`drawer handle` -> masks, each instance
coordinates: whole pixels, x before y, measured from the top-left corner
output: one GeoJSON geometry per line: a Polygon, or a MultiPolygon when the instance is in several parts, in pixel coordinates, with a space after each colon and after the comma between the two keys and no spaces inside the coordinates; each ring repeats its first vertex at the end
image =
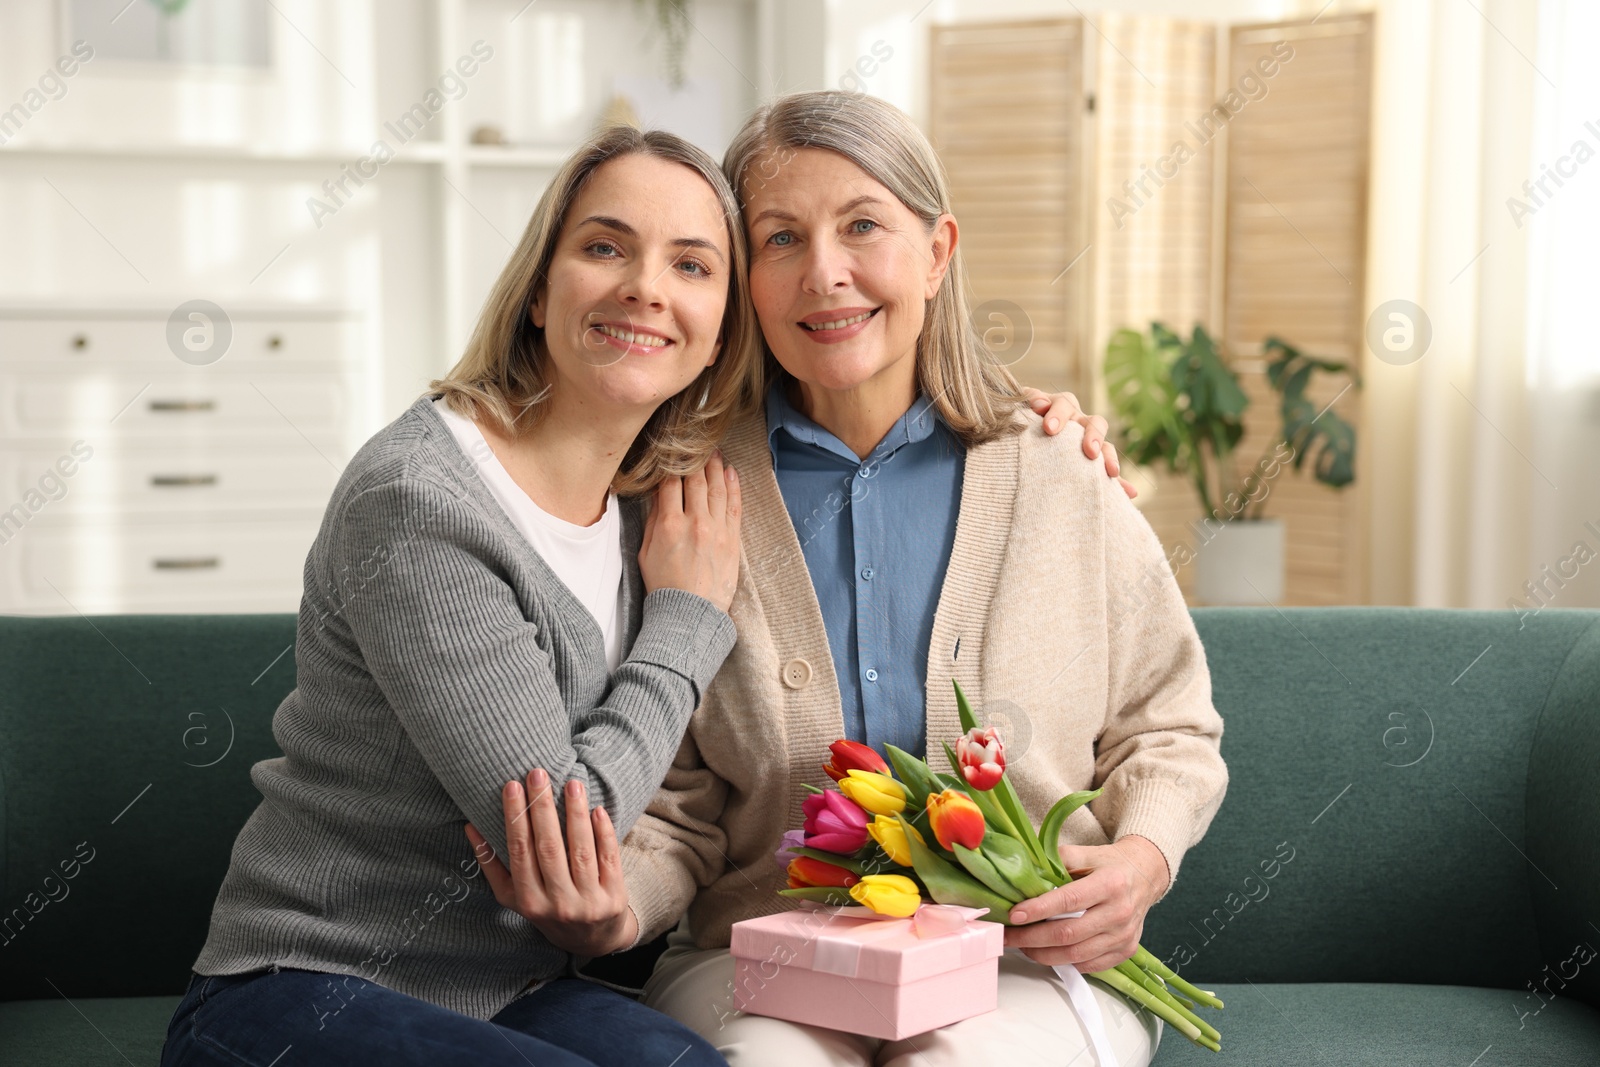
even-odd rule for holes
{"type": "Polygon", "coordinates": [[[276,350],[281,349],[284,343],[281,335],[277,334],[272,334],[266,339],[266,344],[269,349],[276,350]]]}
{"type": "Polygon", "coordinates": [[[150,411],[163,413],[180,412],[207,412],[215,410],[216,404],[215,400],[154,399],[149,402],[148,407],[150,411]]]}
{"type": "Polygon", "coordinates": [[[83,350],[89,347],[89,337],[85,334],[80,333],[74,335],[71,340],[72,347],[76,350],[83,350]]]}
{"type": "Polygon", "coordinates": [[[217,569],[221,562],[219,557],[206,557],[174,558],[158,558],[151,561],[155,570],[192,570],[217,569]]]}
{"type": "Polygon", "coordinates": [[[151,476],[150,481],[151,486],[159,488],[179,488],[213,486],[217,483],[217,476],[213,474],[157,474],[151,476]]]}

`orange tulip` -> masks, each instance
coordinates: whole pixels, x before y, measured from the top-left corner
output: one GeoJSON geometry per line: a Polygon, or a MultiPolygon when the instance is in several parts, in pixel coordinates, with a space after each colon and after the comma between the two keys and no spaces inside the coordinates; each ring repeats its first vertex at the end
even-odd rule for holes
{"type": "Polygon", "coordinates": [[[849,740],[839,740],[829,746],[832,757],[822,768],[836,782],[846,778],[850,770],[860,770],[889,775],[890,768],[884,759],[870,746],[849,740]]]}
{"type": "Polygon", "coordinates": [[[940,845],[946,849],[950,849],[957,842],[967,848],[976,850],[981,846],[986,830],[983,814],[975,802],[965,793],[953,788],[928,796],[927,807],[931,827],[940,845]]]}
{"type": "Polygon", "coordinates": [[[861,877],[844,868],[810,857],[802,856],[794,858],[789,864],[787,870],[790,888],[800,888],[821,886],[847,888],[859,881],[861,877]]]}

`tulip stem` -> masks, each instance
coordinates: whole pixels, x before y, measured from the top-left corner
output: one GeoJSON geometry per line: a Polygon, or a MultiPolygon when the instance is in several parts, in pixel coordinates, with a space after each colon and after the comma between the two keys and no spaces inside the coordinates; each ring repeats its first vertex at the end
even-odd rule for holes
{"type": "Polygon", "coordinates": [[[1132,958],[1133,963],[1157,976],[1195,1002],[1213,1008],[1220,1009],[1224,1007],[1223,1001],[1212,992],[1200,989],[1187,981],[1141,945],[1132,958]]]}
{"type": "Polygon", "coordinates": [[[1220,1033],[1207,1022],[1182,1006],[1160,981],[1137,966],[1130,959],[1118,964],[1115,969],[1143,987],[1148,992],[1176,1011],[1198,1028],[1202,1034],[1214,1040],[1220,1040],[1220,1033]]]}
{"type": "Polygon", "coordinates": [[[1196,1044],[1202,1043],[1202,1034],[1198,1027],[1179,1012],[1156,997],[1141,984],[1135,982],[1114,968],[1092,973],[1094,977],[1126,997],[1147,1008],[1196,1044]]]}

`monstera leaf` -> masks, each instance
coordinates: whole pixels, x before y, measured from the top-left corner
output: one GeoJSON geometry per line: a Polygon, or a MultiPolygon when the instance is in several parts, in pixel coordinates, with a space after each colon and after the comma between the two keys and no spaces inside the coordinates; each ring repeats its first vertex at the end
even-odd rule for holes
{"type": "MultiPolygon", "coordinates": [[[[1146,335],[1130,329],[1116,330],[1107,345],[1104,368],[1110,402],[1119,424],[1118,443],[1126,457],[1142,465],[1165,464],[1171,472],[1191,478],[1207,515],[1225,518],[1213,505],[1236,482],[1231,457],[1244,434],[1243,417],[1250,400],[1207,332],[1197,325],[1187,341],[1157,321],[1146,335]]],[[[1355,430],[1330,408],[1320,409],[1305,394],[1315,373],[1347,374],[1358,386],[1354,371],[1345,363],[1307,356],[1275,336],[1264,343],[1269,383],[1280,394],[1281,436],[1295,451],[1294,467],[1302,469],[1308,456],[1316,479],[1335,488],[1349,484],[1354,478],[1355,430]]],[[[1244,497],[1257,472],[1238,487],[1244,497]]]]}
{"type": "Polygon", "coordinates": [[[1150,340],[1137,331],[1125,328],[1115,332],[1108,343],[1104,367],[1110,402],[1121,429],[1119,446],[1126,457],[1141,465],[1151,465],[1188,451],[1188,433],[1178,414],[1177,393],[1172,381],[1172,365],[1180,346],[1165,346],[1150,340]]]}
{"type": "MultiPolygon", "coordinates": [[[[1229,471],[1229,456],[1244,434],[1242,416],[1249,402],[1232,371],[1220,358],[1209,335],[1197,324],[1190,340],[1173,366],[1173,384],[1180,396],[1187,397],[1187,407],[1183,415],[1194,441],[1209,443],[1220,477],[1225,478],[1229,471]]],[[[1204,464],[1196,458],[1190,472],[1209,515],[1213,513],[1211,493],[1204,464]]]]}
{"type": "Polygon", "coordinates": [[[1118,330],[1108,343],[1105,370],[1110,401],[1121,425],[1120,446],[1127,457],[1142,465],[1164,462],[1172,472],[1192,479],[1208,515],[1213,513],[1213,480],[1220,486],[1228,469],[1228,458],[1243,434],[1242,413],[1250,403],[1206,332],[1196,325],[1189,342],[1156,321],[1147,336],[1129,329],[1118,330]]]}
{"type": "Polygon", "coordinates": [[[1354,480],[1355,429],[1333,411],[1331,404],[1322,410],[1304,394],[1307,384],[1317,371],[1350,375],[1355,382],[1354,372],[1344,363],[1307,356],[1280,339],[1272,336],[1263,345],[1264,353],[1274,354],[1268,365],[1268,380],[1281,395],[1282,437],[1295,451],[1294,467],[1302,469],[1307,456],[1313,456],[1312,470],[1318,481],[1335,488],[1341,488],[1354,480]]]}

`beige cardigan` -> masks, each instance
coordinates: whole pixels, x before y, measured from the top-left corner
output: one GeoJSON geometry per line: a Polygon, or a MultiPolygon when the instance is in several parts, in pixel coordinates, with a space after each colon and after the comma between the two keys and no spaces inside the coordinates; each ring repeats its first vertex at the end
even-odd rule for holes
{"type": "MultiPolygon", "coordinates": [[[[1209,673],[1194,626],[1154,533],[1118,486],[1081,453],[1082,429],[1073,424],[1055,438],[1043,435],[1037,416],[1025,413],[1022,432],[968,450],[956,535],[935,618],[928,661],[926,723],[931,766],[949,771],[939,741],[954,742],[961,732],[951,680],[958,679],[980,715],[1005,707],[1010,716],[1008,772],[1036,824],[1059,796],[1100,786],[1105,794],[1066,822],[1062,843],[1097,844],[1136,833],[1159,847],[1175,880],[1184,852],[1203,836],[1224,795],[1228,774],[1218,749],[1224,723],[1211,704],[1209,673]]],[[[740,474],[744,496],[741,578],[729,613],[737,625],[737,642],[694,715],[668,777],[623,844],[624,871],[643,942],[676,924],[686,910],[699,948],[726,947],[732,923],[792,907],[777,891],[787,883],[772,856],[784,831],[802,825],[803,783],[830,784],[822,768],[830,743],[845,736],[839,693],[820,607],[774,474],[763,412],[736,424],[722,448],[740,474]]]]}

